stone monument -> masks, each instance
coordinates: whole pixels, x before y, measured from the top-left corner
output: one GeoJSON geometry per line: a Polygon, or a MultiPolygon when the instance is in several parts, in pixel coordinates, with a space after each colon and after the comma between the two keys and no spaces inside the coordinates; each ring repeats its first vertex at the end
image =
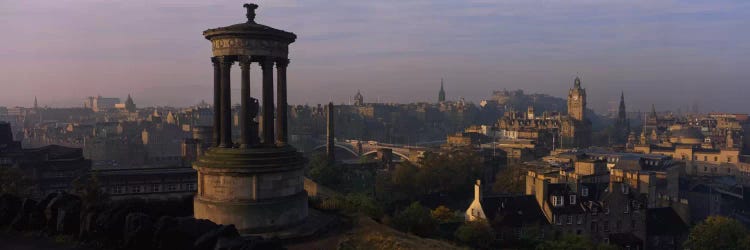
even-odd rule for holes
{"type": "Polygon", "coordinates": [[[212,147],[192,165],[198,171],[198,188],[194,201],[194,218],[210,220],[218,224],[233,224],[242,233],[266,233],[284,229],[304,222],[308,215],[307,194],[304,189],[303,169],[305,160],[301,154],[287,143],[287,104],[286,71],[288,63],[288,46],[296,40],[296,34],[259,24],[255,20],[256,4],[245,4],[247,21],[243,23],[207,30],[202,33],[212,43],[214,78],[214,122],[212,147]],[[238,62],[241,70],[241,85],[240,142],[232,142],[232,119],[230,93],[230,72],[234,62],[238,62]],[[262,87],[260,112],[263,117],[258,127],[254,121],[259,110],[257,100],[250,96],[250,66],[258,62],[262,72],[262,87]],[[276,104],[274,102],[274,65],[276,66],[277,86],[276,104]],[[261,135],[258,139],[258,129],[261,135]]]}

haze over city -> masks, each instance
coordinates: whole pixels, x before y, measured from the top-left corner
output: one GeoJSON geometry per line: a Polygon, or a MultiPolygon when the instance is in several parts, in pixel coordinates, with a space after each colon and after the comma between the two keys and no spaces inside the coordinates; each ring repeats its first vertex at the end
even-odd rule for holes
{"type": "MultiPolygon", "coordinates": [[[[273,20],[277,26],[294,30],[302,42],[294,45],[289,81],[295,88],[289,93],[291,104],[328,102],[345,103],[360,88],[368,101],[408,102],[434,100],[441,76],[445,78],[449,100],[461,97],[474,102],[487,98],[492,90],[520,88],[530,93],[539,92],[562,97],[577,72],[586,84],[595,110],[601,111],[624,90],[633,110],[647,110],[652,102],[660,109],[686,108],[697,102],[703,110],[746,111],[750,102],[738,88],[748,85],[750,60],[750,34],[746,29],[750,23],[750,4],[743,1],[379,1],[363,3],[338,0],[334,1],[260,1],[266,8],[262,20],[273,20]],[[718,103],[703,99],[708,96],[724,100],[718,103]]],[[[130,93],[141,104],[183,106],[210,99],[211,75],[204,68],[210,64],[206,42],[197,31],[220,24],[237,22],[242,13],[229,1],[121,1],[25,1],[21,2],[1,1],[0,27],[6,35],[0,44],[4,49],[0,54],[0,82],[5,88],[0,94],[0,104],[30,106],[35,94],[43,106],[80,106],[83,96],[98,95],[124,97],[130,93]]]]}

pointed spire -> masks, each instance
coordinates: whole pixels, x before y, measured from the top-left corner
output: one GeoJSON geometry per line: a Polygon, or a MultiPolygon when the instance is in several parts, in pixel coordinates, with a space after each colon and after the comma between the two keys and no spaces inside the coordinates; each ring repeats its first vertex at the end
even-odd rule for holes
{"type": "Polygon", "coordinates": [[[34,109],[38,109],[38,105],[37,98],[35,95],[34,100],[34,109]]]}
{"type": "Polygon", "coordinates": [[[444,80],[442,77],[441,79],[441,86],[439,91],[438,102],[444,102],[445,100],[444,80]]]}
{"type": "Polygon", "coordinates": [[[656,105],[652,104],[652,108],[651,115],[654,117],[658,116],[657,115],[655,108],[655,106],[656,105]]]}

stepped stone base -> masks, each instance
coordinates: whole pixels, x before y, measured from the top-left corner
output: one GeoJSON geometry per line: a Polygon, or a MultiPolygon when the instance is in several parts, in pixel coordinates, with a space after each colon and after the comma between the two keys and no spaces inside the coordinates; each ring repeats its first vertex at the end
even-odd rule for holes
{"type": "Polygon", "coordinates": [[[198,192],[194,200],[194,212],[195,218],[210,220],[218,224],[232,224],[242,233],[266,233],[280,230],[304,223],[308,215],[307,194],[304,190],[304,179],[303,175],[304,159],[300,153],[290,146],[274,147],[240,148],[212,148],[192,166],[198,171],[198,192]]]}

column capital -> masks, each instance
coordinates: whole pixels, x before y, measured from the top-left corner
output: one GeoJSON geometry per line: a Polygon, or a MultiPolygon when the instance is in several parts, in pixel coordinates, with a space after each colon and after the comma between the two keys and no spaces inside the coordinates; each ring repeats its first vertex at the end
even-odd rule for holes
{"type": "Polygon", "coordinates": [[[242,56],[238,58],[239,66],[244,68],[245,67],[250,67],[252,62],[253,62],[252,58],[249,56],[242,56]]]}
{"type": "Polygon", "coordinates": [[[291,60],[284,58],[283,59],[279,59],[275,60],[277,68],[286,68],[291,60]]]}
{"type": "Polygon", "coordinates": [[[236,60],[237,59],[231,56],[221,56],[219,57],[215,57],[217,62],[221,64],[223,66],[231,66],[236,60]]]}

